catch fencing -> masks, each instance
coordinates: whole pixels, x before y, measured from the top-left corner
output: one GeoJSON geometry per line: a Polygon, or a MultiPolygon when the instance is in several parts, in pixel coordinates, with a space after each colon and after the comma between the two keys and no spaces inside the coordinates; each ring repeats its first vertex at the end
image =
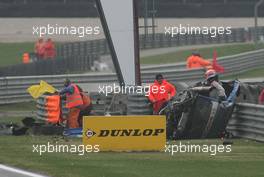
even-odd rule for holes
{"type": "Polygon", "coordinates": [[[228,132],[232,133],[233,136],[238,137],[250,139],[262,142],[264,142],[264,105],[260,105],[244,103],[240,103],[236,104],[235,109],[233,113],[232,118],[229,120],[227,128],[228,132]]]}
{"type": "MultiPolygon", "coordinates": [[[[99,60],[99,56],[109,54],[109,49],[107,43],[105,39],[101,39],[99,40],[95,40],[82,42],[78,42],[59,44],[57,48],[57,58],[53,60],[47,60],[39,61],[28,64],[21,64],[5,67],[0,68],[0,76],[16,76],[39,75],[52,75],[56,74],[77,73],[87,72],[91,70],[93,65],[94,65],[94,61],[99,60]]],[[[181,35],[179,34],[173,37],[166,35],[163,33],[153,35],[151,34],[146,36],[142,35],[140,37],[140,49],[146,49],[161,48],[191,45],[208,44],[233,43],[251,41],[254,37],[254,28],[250,28],[246,29],[242,28],[238,28],[236,29],[232,29],[232,34],[226,34],[218,35],[214,38],[210,37],[210,34],[206,35],[202,34],[186,35],[181,35]]],[[[260,36],[264,36],[264,27],[258,27],[258,33],[260,36]]]]}
{"type": "MultiPolygon", "coordinates": [[[[162,33],[153,34],[145,35],[140,35],[140,49],[147,49],[162,48],[183,46],[192,45],[212,44],[233,43],[238,43],[243,42],[250,41],[254,40],[255,32],[254,28],[233,28],[231,34],[226,34],[216,35],[215,37],[211,37],[210,34],[189,34],[183,35],[179,34],[172,36],[168,34],[162,33]]],[[[80,55],[81,56],[85,56],[91,54],[105,55],[109,54],[109,49],[107,44],[106,39],[102,39],[98,40],[95,40],[79,42],[66,43],[58,45],[57,50],[57,55],[60,57],[68,57],[80,55]]],[[[259,36],[264,36],[264,27],[258,27],[258,32],[259,36]]]]}

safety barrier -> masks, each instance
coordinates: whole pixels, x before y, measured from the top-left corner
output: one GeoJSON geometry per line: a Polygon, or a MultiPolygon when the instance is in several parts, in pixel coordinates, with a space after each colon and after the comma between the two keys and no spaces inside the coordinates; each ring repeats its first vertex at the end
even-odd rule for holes
{"type": "Polygon", "coordinates": [[[62,106],[60,105],[62,105],[60,101],[60,96],[56,95],[44,95],[40,97],[39,97],[36,102],[37,103],[36,108],[37,106],[36,117],[40,120],[42,120],[51,123],[55,123],[59,122],[60,118],[60,113],[62,106]]]}
{"type": "MultiPolygon", "coordinates": [[[[85,72],[90,71],[93,65],[95,60],[98,60],[100,55],[104,55],[109,54],[109,49],[107,43],[105,39],[98,40],[94,40],[81,42],[65,43],[57,46],[57,58],[53,60],[36,61],[36,62],[25,64],[21,64],[5,67],[0,68],[0,76],[16,76],[39,75],[44,75],[63,74],[71,72],[85,72]]],[[[181,46],[201,44],[209,44],[232,43],[250,41],[254,38],[254,28],[243,29],[245,28],[238,28],[236,29],[232,29],[232,33],[228,35],[226,34],[218,35],[213,38],[208,35],[181,35],[179,34],[173,37],[168,34],[161,33],[153,35],[151,34],[146,36],[141,34],[140,39],[140,45],[141,49],[148,49],[181,46]]],[[[264,36],[264,27],[258,27],[258,33],[260,36],[264,36]]],[[[176,65],[180,67],[182,65],[176,65]]]]}
{"type": "MultiPolygon", "coordinates": [[[[58,99],[56,99],[60,96],[56,95],[52,94],[52,95],[45,94],[41,96],[36,100],[36,104],[37,110],[33,112],[34,111],[30,112],[31,114],[27,113],[27,115],[35,116],[39,121],[49,122],[52,123],[57,122],[58,118],[67,119],[67,116],[69,112],[69,110],[66,106],[66,101],[64,98],[60,98],[60,102],[58,104],[58,99]],[[60,105],[59,109],[60,109],[61,113],[60,117],[56,117],[58,112],[58,105],[60,105]]],[[[105,115],[105,112],[111,112],[111,115],[124,115],[126,114],[125,109],[126,105],[124,103],[124,96],[120,95],[117,97],[115,97],[114,102],[112,101],[113,95],[114,94],[110,94],[107,96],[103,95],[105,94],[100,94],[97,92],[88,92],[90,93],[85,93],[91,98],[92,104],[92,108],[93,114],[98,115],[105,115]],[[110,109],[107,107],[111,105],[110,109]]]]}
{"type": "MultiPolygon", "coordinates": [[[[224,75],[230,75],[237,74],[246,70],[251,69],[257,66],[261,66],[264,62],[264,50],[262,49],[260,50],[247,52],[230,56],[220,57],[216,60],[220,65],[224,66],[225,70],[226,70],[224,75]]],[[[164,71],[180,69],[186,68],[186,62],[181,62],[179,63],[173,63],[160,65],[144,66],[140,69],[143,71],[155,71],[159,72],[160,71],[164,71]]]]}
{"type": "MultiPolygon", "coordinates": [[[[140,35],[139,42],[140,40],[140,49],[147,49],[162,48],[183,46],[192,45],[211,44],[234,43],[250,41],[254,38],[254,28],[250,27],[251,28],[235,28],[231,29],[232,33],[230,34],[226,34],[218,35],[212,38],[209,34],[183,35],[178,34],[173,36],[163,33],[152,34],[146,35],[140,35]]],[[[109,54],[109,49],[107,43],[105,39],[101,39],[97,40],[94,40],[79,42],[64,43],[60,45],[58,45],[57,50],[57,56],[61,57],[84,56],[92,54],[103,55],[109,54]]],[[[264,27],[259,27],[258,32],[259,36],[264,36],[264,27]]]]}
{"type": "MultiPolygon", "coordinates": [[[[0,104],[4,104],[13,103],[23,102],[31,100],[30,96],[25,90],[31,85],[38,84],[40,80],[44,80],[53,85],[59,89],[63,86],[63,81],[66,77],[77,83],[104,83],[108,84],[112,83],[117,82],[117,76],[113,73],[108,73],[104,74],[100,73],[92,73],[88,74],[82,74],[60,75],[51,75],[35,76],[13,77],[4,77],[0,78],[0,104]]],[[[263,66],[264,62],[264,49],[259,50],[231,56],[220,58],[219,63],[226,67],[226,75],[237,74],[241,72],[263,66]]],[[[185,70],[187,69],[176,69],[169,66],[160,66],[160,72],[156,69],[142,71],[142,81],[146,83],[153,82],[156,72],[162,73],[169,81],[174,82],[191,82],[198,81],[203,79],[204,71],[203,69],[185,70]]]]}
{"type": "MultiPolygon", "coordinates": [[[[50,84],[59,89],[62,88],[64,79],[67,78],[79,84],[84,83],[103,83],[110,84],[118,81],[115,73],[108,73],[106,74],[84,74],[62,75],[55,75],[35,76],[13,77],[8,77],[0,78],[0,104],[7,104],[12,103],[23,102],[31,100],[30,95],[26,91],[27,88],[32,85],[37,84],[42,80],[46,81],[50,84]]],[[[203,76],[203,70],[199,69],[190,71],[182,69],[181,70],[173,71],[162,72],[167,79],[171,81],[194,81],[201,80],[203,76]]],[[[156,72],[143,72],[142,75],[142,80],[147,83],[152,82],[154,79],[156,72]]]]}
{"type": "Polygon", "coordinates": [[[0,68],[0,75],[5,76],[18,76],[39,75],[48,75],[63,74],[71,72],[78,72],[78,73],[90,71],[93,65],[94,61],[98,59],[99,57],[98,55],[90,54],[91,55],[83,56],[74,56],[65,58],[61,58],[42,60],[36,61],[31,63],[14,65],[9,66],[0,68]]]}
{"type": "Polygon", "coordinates": [[[229,120],[227,128],[228,132],[231,132],[233,136],[238,137],[250,139],[259,141],[264,142],[264,105],[260,105],[244,103],[237,103],[231,119],[229,120]]]}
{"type": "Polygon", "coordinates": [[[127,115],[152,115],[153,110],[152,109],[152,104],[151,106],[150,102],[146,96],[145,95],[147,94],[129,94],[131,95],[127,95],[127,115]]]}

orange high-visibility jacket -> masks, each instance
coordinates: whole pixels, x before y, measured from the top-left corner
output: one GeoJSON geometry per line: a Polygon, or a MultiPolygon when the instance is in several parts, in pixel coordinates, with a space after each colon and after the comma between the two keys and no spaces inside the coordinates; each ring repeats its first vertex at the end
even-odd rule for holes
{"type": "Polygon", "coordinates": [[[44,42],[40,42],[38,41],[35,45],[35,52],[38,57],[43,58],[44,56],[45,50],[44,46],[44,42]]]}
{"type": "Polygon", "coordinates": [[[211,64],[211,62],[202,58],[202,57],[191,55],[191,56],[187,58],[187,69],[202,68],[207,67],[205,66],[210,66],[211,64]]]}
{"type": "Polygon", "coordinates": [[[30,58],[29,53],[24,53],[23,56],[23,63],[25,64],[30,63],[30,58]]]}
{"type": "Polygon", "coordinates": [[[83,105],[83,101],[79,90],[77,86],[75,84],[71,84],[71,85],[74,89],[74,90],[73,94],[67,93],[66,94],[66,108],[70,108],[77,107],[83,105]]]}
{"type": "Polygon", "coordinates": [[[46,42],[43,47],[44,47],[44,58],[47,58],[45,59],[50,58],[54,58],[56,54],[56,51],[54,43],[51,41],[47,42],[46,42]]]}
{"type": "Polygon", "coordinates": [[[158,113],[158,112],[165,102],[166,102],[171,99],[171,97],[175,96],[176,94],[176,90],[174,86],[164,79],[160,85],[156,79],[153,85],[151,85],[148,98],[153,104],[153,109],[154,113],[158,113]]]}

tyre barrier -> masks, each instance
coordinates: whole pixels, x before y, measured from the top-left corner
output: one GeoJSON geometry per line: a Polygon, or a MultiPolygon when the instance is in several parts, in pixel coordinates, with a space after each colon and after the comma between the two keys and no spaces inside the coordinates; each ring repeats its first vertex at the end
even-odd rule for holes
{"type": "Polygon", "coordinates": [[[65,107],[65,101],[60,99],[62,98],[58,95],[41,95],[36,101],[36,105],[37,109],[36,114],[36,118],[41,121],[44,121],[48,123],[54,123],[52,124],[59,122],[61,118],[65,118],[68,113],[68,109],[66,108],[65,107]]]}
{"type": "Polygon", "coordinates": [[[92,108],[93,106],[92,110],[93,114],[98,115],[103,115],[105,114],[106,104],[106,99],[105,95],[101,94],[100,94],[97,92],[91,92],[89,95],[91,99],[92,103],[92,108]]]}
{"type": "Polygon", "coordinates": [[[152,115],[153,113],[152,107],[148,99],[145,95],[146,94],[128,94],[127,97],[127,115],[152,115]]]}

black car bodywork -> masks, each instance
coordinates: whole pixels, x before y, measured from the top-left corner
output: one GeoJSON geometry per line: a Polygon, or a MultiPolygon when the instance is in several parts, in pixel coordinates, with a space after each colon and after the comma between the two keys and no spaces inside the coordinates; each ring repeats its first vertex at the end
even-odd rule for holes
{"type": "Polygon", "coordinates": [[[187,139],[210,138],[214,138],[221,137],[227,125],[228,121],[232,114],[234,107],[236,98],[239,94],[240,86],[239,87],[240,82],[236,80],[234,81],[226,82],[222,82],[222,86],[225,88],[227,96],[227,101],[219,101],[215,90],[207,87],[201,87],[202,83],[198,83],[194,86],[187,89],[182,92],[168,103],[162,110],[161,108],[160,114],[165,114],[167,118],[167,139],[187,139]]]}

